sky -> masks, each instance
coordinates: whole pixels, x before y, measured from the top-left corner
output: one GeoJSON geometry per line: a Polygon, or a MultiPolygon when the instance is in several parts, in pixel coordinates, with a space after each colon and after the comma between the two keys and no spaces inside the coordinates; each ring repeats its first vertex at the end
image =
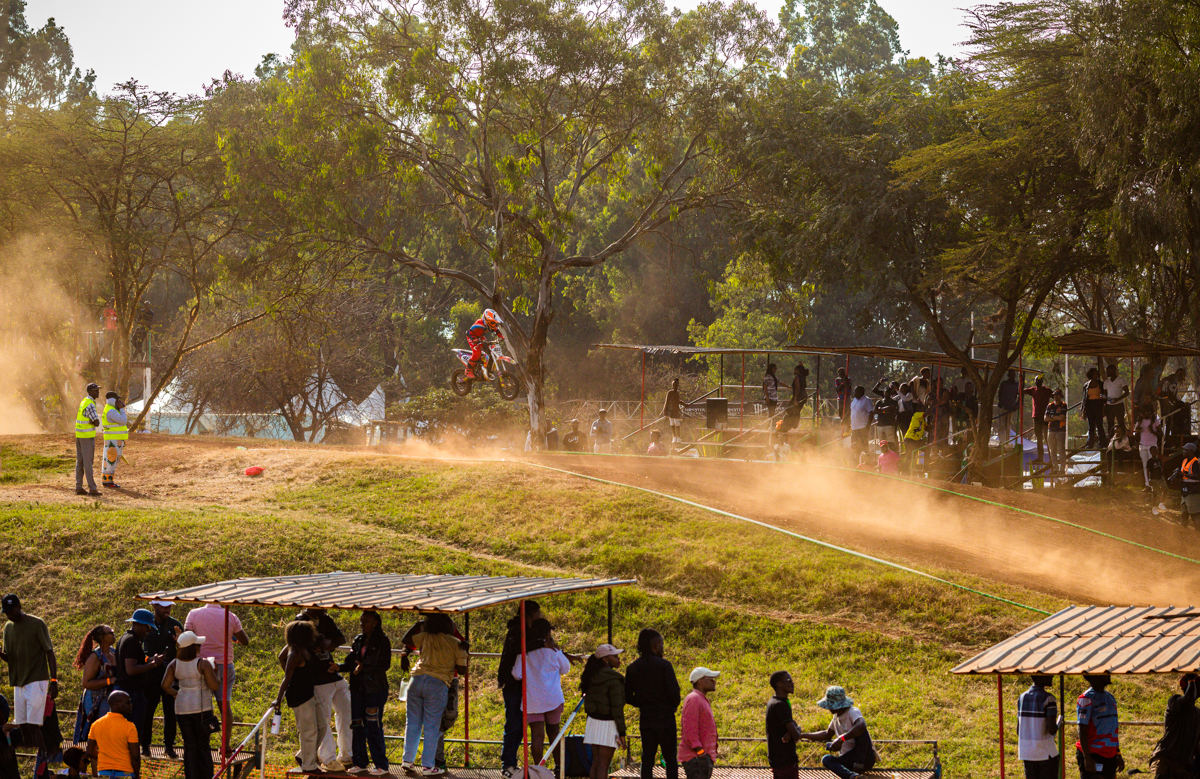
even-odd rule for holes
{"type": "MultiPolygon", "coordinates": [[[[265,53],[287,54],[294,36],[282,21],[283,0],[40,0],[27,0],[26,17],[31,26],[40,26],[52,16],[70,37],[77,66],[96,70],[98,93],[110,92],[113,84],[135,78],[150,89],[180,93],[200,93],[204,85],[227,70],[250,75],[265,53]]],[[[960,42],[968,36],[962,26],[964,0],[879,0],[882,6],[898,21],[902,46],[913,56],[924,56],[934,60],[937,54],[961,54],[960,42]]],[[[775,19],[783,0],[754,0],[775,19]]],[[[667,0],[685,11],[696,4],[690,0],[667,0]]]]}

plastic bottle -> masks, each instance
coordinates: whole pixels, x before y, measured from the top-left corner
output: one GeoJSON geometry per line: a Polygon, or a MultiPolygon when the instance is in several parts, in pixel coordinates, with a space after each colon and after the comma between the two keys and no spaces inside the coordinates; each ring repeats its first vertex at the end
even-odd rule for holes
{"type": "Polygon", "coordinates": [[[280,733],[282,716],[280,712],[277,711],[274,715],[271,726],[270,731],[272,735],[277,735],[280,733]]]}

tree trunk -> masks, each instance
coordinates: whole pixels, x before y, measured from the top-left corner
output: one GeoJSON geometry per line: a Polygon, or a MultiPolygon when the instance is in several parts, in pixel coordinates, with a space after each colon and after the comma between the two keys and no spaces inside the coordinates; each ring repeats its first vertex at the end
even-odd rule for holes
{"type": "Polygon", "coordinates": [[[994,405],[991,398],[994,394],[994,390],[986,395],[986,399],[981,395],[973,432],[974,442],[968,464],[967,482],[983,482],[983,467],[991,457],[990,446],[990,439],[992,432],[992,419],[994,415],[994,405]]]}

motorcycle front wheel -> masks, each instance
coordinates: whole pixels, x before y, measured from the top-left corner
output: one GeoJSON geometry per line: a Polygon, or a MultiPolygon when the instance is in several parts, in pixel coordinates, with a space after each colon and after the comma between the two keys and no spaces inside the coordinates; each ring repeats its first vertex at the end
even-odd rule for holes
{"type": "Polygon", "coordinates": [[[472,381],[466,378],[464,370],[457,370],[452,374],[451,381],[452,391],[459,396],[465,396],[470,393],[472,385],[472,381]]]}
{"type": "Polygon", "coordinates": [[[506,371],[502,371],[497,378],[497,387],[500,394],[505,400],[513,400],[519,395],[520,389],[519,383],[514,375],[506,371]]]}

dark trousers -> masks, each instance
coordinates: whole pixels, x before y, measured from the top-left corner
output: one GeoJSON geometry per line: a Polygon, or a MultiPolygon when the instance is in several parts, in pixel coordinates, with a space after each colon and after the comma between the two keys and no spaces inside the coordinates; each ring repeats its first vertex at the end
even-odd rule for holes
{"type": "Polygon", "coordinates": [[[675,719],[671,717],[652,717],[643,719],[640,724],[640,733],[642,750],[641,759],[641,779],[652,779],[657,750],[661,750],[666,768],[667,779],[678,779],[679,774],[677,758],[678,743],[675,719]]]}
{"type": "Polygon", "coordinates": [[[1023,760],[1026,779],[1056,779],[1060,776],[1059,761],[1059,756],[1054,757],[1046,760],[1036,761],[1023,760]]]}
{"type": "Polygon", "coordinates": [[[1125,407],[1123,402],[1118,404],[1105,404],[1104,413],[1107,424],[1107,434],[1110,440],[1115,435],[1116,427],[1118,421],[1124,427],[1126,422],[1125,415],[1125,407]]]}
{"type": "Polygon", "coordinates": [[[682,765],[686,779],[711,779],[713,773],[714,761],[710,755],[706,754],[685,761],[682,765]]]}
{"type": "Polygon", "coordinates": [[[382,722],[383,711],[388,695],[386,689],[378,691],[368,692],[351,691],[351,716],[353,764],[360,768],[367,768],[369,750],[371,762],[378,768],[387,770],[389,766],[386,750],[382,722]]]}
{"type": "Polygon", "coordinates": [[[823,757],[821,762],[823,767],[842,779],[852,779],[850,778],[858,775],[852,769],[853,752],[842,756],[835,756],[829,753],[823,757]]]}
{"type": "Polygon", "coordinates": [[[1047,423],[1042,419],[1034,419],[1034,432],[1036,440],[1037,458],[1038,462],[1044,462],[1044,446],[1048,446],[1047,429],[1047,423]]]}
{"type": "Polygon", "coordinates": [[[1104,779],[1115,779],[1116,773],[1116,757],[1103,757],[1093,756],[1094,761],[1101,764],[1101,771],[1087,772],[1084,766],[1084,757],[1081,750],[1077,750],[1076,754],[1077,762],[1081,779],[1097,779],[1101,777],[1104,779]]]}
{"type": "Polygon", "coordinates": [[[772,779],[798,779],[798,765],[791,765],[793,766],[781,767],[771,767],[772,779]]]}
{"type": "Polygon", "coordinates": [[[503,688],[503,697],[505,708],[505,718],[501,759],[502,767],[518,767],[518,750],[522,742],[523,732],[522,699],[521,687],[519,683],[503,688]]]}
{"type": "Polygon", "coordinates": [[[205,722],[206,713],[182,714],[176,717],[183,745],[184,779],[212,779],[214,771],[210,742],[211,731],[205,722]]]}
{"type": "MultiPolygon", "coordinates": [[[[163,732],[163,740],[164,746],[174,746],[176,738],[176,717],[174,707],[175,701],[174,697],[162,691],[161,684],[165,672],[161,673],[152,672],[147,680],[145,693],[146,699],[145,730],[146,740],[141,743],[148,744],[152,735],[154,718],[160,699],[162,703],[164,723],[163,732]]],[[[144,732],[139,727],[139,740],[144,732]]]]}
{"type": "Polygon", "coordinates": [[[76,456],[77,456],[75,473],[76,479],[76,489],[82,488],[85,475],[89,490],[96,492],[97,488],[94,479],[95,438],[76,438],[76,456]]]}
{"type": "Polygon", "coordinates": [[[1101,399],[1085,400],[1085,413],[1088,423],[1088,443],[1095,446],[1102,447],[1108,444],[1104,429],[1104,412],[1105,400],[1101,399]]]}

